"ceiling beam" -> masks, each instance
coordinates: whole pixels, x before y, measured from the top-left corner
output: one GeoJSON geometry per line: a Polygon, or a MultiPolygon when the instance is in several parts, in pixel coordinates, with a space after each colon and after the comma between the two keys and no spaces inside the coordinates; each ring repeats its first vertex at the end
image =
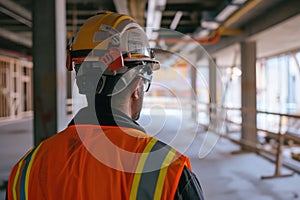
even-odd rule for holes
{"type": "Polygon", "coordinates": [[[129,13],[128,4],[127,6],[127,1],[125,0],[113,0],[114,3],[116,8],[116,11],[121,14],[130,15],[129,13]]]}
{"type": "MultiPolygon", "coordinates": [[[[76,25],[79,25],[77,24],[81,25],[85,24],[83,23],[86,22],[86,19],[76,19],[76,25]]],[[[74,24],[74,20],[72,19],[68,19],[66,20],[67,24],[75,25],[74,24]]]]}
{"type": "Polygon", "coordinates": [[[18,15],[30,21],[32,21],[32,15],[30,11],[16,3],[10,0],[1,0],[0,3],[8,9],[12,11],[18,15]]]}
{"type": "MultiPolygon", "coordinates": [[[[193,26],[195,25],[200,26],[199,23],[196,23],[190,20],[184,19],[185,20],[181,19],[179,22],[179,25],[193,25],[193,26]]],[[[169,26],[172,22],[174,20],[168,19],[163,19],[161,22],[161,24],[162,26],[167,25],[169,26]]]]}
{"type": "MultiPolygon", "coordinates": [[[[164,11],[163,12],[163,16],[168,17],[173,17],[177,14],[175,13],[179,11],[175,10],[173,11],[169,10],[166,10],[164,11]]],[[[186,11],[182,11],[182,14],[188,16],[191,14],[190,12],[186,11]]]]}
{"type": "Polygon", "coordinates": [[[221,38],[219,42],[215,44],[211,45],[204,45],[206,50],[211,54],[216,52],[229,46],[247,39],[248,38],[253,35],[272,27],[273,26],[282,22],[300,13],[299,1],[297,0],[286,0],[269,9],[261,15],[257,17],[252,21],[246,24],[248,25],[244,28],[244,34],[239,35],[233,37],[221,38]]]}
{"type": "Polygon", "coordinates": [[[219,2],[219,0],[209,0],[211,1],[203,0],[183,0],[185,1],[181,0],[167,0],[167,4],[185,4],[194,3],[192,4],[198,3],[196,4],[200,3],[215,4],[219,2]]]}
{"type": "MultiPolygon", "coordinates": [[[[80,15],[93,15],[99,12],[99,10],[76,10],[76,14],[77,16],[80,15]]],[[[73,15],[73,11],[74,12],[71,8],[71,10],[68,10],[66,11],[67,15],[73,15]]]]}
{"type": "Polygon", "coordinates": [[[19,22],[22,23],[31,28],[32,27],[32,23],[31,20],[25,19],[24,17],[20,16],[17,14],[16,14],[13,12],[3,7],[0,7],[0,13],[1,11],[4,15],[5,14],[10,17],[13,18],[19,22]]]}
{"type": "Polygon", "coordinates": [[[72,4],[80,4],[78,3],[83,4],[91,4],[96,3],[97,5],[100,1],[102,5],[103,4],[110,4],[113,2],[110,0],[100,0],[102,1],[96,0],[64,0],[67,2],[65,3],[72,4]]]}
{"type": "Polygon", "coordinates": [[[0,25],[1,23],[2,27],[5,26],[15,25],[19,25],[19,22],[14,19],[10,19],[6,18],[7,19],[0,19],[0,25]]]}
{"type": "Polygon", "coordinates": [[[31,29],[30,28],[26,26],[23,26],[12,24],[8,25],[4,25],[3,28],[4,26],[6,30],[13,32],[19,32],[17,33],[22,32],[31,32],[31,29]]]}
{"type": "Polygon", "coordinates": [[[145,0],[128,0],[129,5],[130,15],[135,18],[140,25],[144,27],[145,25],[145,21],[144,17],[146,5],[147,1],[145,0]]]}
{"type": "Polygon", "coordinates": [[[25,46],[31,48],[32,46],[32,41],[31,39],[15,33],[7,30],[3,28],[0,27],[0,36],[4,38],[17,43],[25,46]]]}

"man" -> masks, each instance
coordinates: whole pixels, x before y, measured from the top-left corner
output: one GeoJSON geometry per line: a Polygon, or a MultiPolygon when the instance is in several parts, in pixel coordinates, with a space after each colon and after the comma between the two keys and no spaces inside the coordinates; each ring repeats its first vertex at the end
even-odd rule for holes
{"type": "Polygon", "coordinates": [[[69,48],[67,66],[69,70],[76,69],[76,81],[80,93],[86,95],[88,106],[80,110],[65,130],[46,140],[26,154],[12,170],[8,185],[7,196],[9,200],[16,199],[128,199],[203,199],[201,187],[196,177],[191,171],[189,159],[169,146],[146,134],[144,130],[136,121],[139,117],[142,106],[144,93],[148,91],[152,77],[152,71],[159,69],[159,63],[150,49],[146,35],[142,29],[130,16],[109,12],[102,12],[88,19],[69,48]]]}

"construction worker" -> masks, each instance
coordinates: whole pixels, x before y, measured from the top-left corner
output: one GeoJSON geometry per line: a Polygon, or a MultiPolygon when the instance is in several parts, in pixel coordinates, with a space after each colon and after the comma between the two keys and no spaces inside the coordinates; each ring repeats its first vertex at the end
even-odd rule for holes
{"type": "Polygon", "coordinates": [[[136,121],[139,117],[142,106],[144,92],[148,91],[152,77],[152,72],[160,67],[159,63],[154,57],[154,53],[149,47],[148,39],[144,31],[130,16],[109,12],[101,12],[86,21],[68,49],[67,69],[76,71],[76,81],[80,93],[86,95],[88,106],[80,110],[65,130],[47,139],[27,153],[15,166],[12,171],[8,183],[7,196],[8,200],[23,199],[51,199],[55,200],[66,199],[114,199],[203,199],[201,187],[196,177],[191,171],[189,159],[171,147],[145,133],[145,131],[136,121]]]}

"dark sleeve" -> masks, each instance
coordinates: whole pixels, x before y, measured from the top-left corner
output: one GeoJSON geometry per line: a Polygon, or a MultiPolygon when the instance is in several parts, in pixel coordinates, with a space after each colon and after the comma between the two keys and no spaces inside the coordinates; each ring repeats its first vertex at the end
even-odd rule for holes
{"type": "Polygon", "coordinates": [[[182,172],[178,186],[176,192],[174,199],[177,200],[184,200],[188,199],[197,200],[204,200],[204,197],[202,189],[198,180],[194,173],[192,172],[185,166],[182,172]]]}
{"type": "Polygon", "coordinates": [[[8,186],[6,186],[6,189],[5,200],[8,200],[8,186]]]}

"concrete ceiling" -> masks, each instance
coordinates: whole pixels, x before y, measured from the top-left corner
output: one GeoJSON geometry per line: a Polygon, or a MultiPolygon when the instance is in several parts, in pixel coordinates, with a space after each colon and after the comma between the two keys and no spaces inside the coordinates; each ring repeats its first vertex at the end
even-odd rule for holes
{"type": "MultiPolygon", "coordinates": [[[[300,50],[300,25],[299,27],[300,19],[300,14],[293,17],[266,30],[253,35],[246,40],[252,41],[256,41],[257,45],[257,57],[260,58],[270,57],[293,51],[300,50]]],[[[229,46],[211,55],[216,58],[218,66],[224,66],[240,65],[239,43],[234,44],[229,46]]]]}
{"type": "MultiPolygon", "coordinates": [[[[211,37],[215,40],[209,44],[203,45],[208,52],[219,57],[226,57],[226,53],[221,53],[228,51],[232,53],[237,47],[236,43],[246,39],[256,40],[258,43],[258,56],[260,57],[278,53],[282,51],[299,48],[299,27],[297,22],[300,18],[295,16],[300,13],[299,0],[244,0],[200,0],[127,0],[103,0],[99,1],[95,0],[66,0],[67,37],[71,37],[79,28],[86,18],[91,16],[100,10],[109,10],[132,15],[142,24],[146,25],[150,23],[154,24],[158,22],[156,26],[175,30],[180,32],[184,35],[188,35],[198,41],[203,43],[203,37],[207,42],[211,37]],[[218,16],[228,7],[236,7],[236,10],[223,21],[218,20],[218,16]],[[216,29],[204,27],[202,23],[204,21],[211,21],[219,23],[216,29]],[[199,33],[205,29],[208,35],[199,37],[199,33]],[[178,23],[171,25],[175,20],[177,14],[178,19],[178,23]],[[215,35],[220,35],[220,38],[214,39],[215,35]]],[[[21,53],[28,55],[32,55],[32,36],[31,31],[33,26],[31,9],[33,2],[32,0],[0,0],[0,49],[4,49],[21,53]]],[[[157,37],[163,38],[170,37],[170,35],[161,35],[157,37]]]]}
{"type": "Polygon", "coordinates": [[[298,15],[294,17],[271,28],[267,30],[255,35],[250,38],[250,40],[254,40],[257,41],[257,53],[258,57],[264,57],[271,56],[289,51],[298,50],[300,50],[300,25],[299,27],[300,19],[300,15],[298,15]]]}

